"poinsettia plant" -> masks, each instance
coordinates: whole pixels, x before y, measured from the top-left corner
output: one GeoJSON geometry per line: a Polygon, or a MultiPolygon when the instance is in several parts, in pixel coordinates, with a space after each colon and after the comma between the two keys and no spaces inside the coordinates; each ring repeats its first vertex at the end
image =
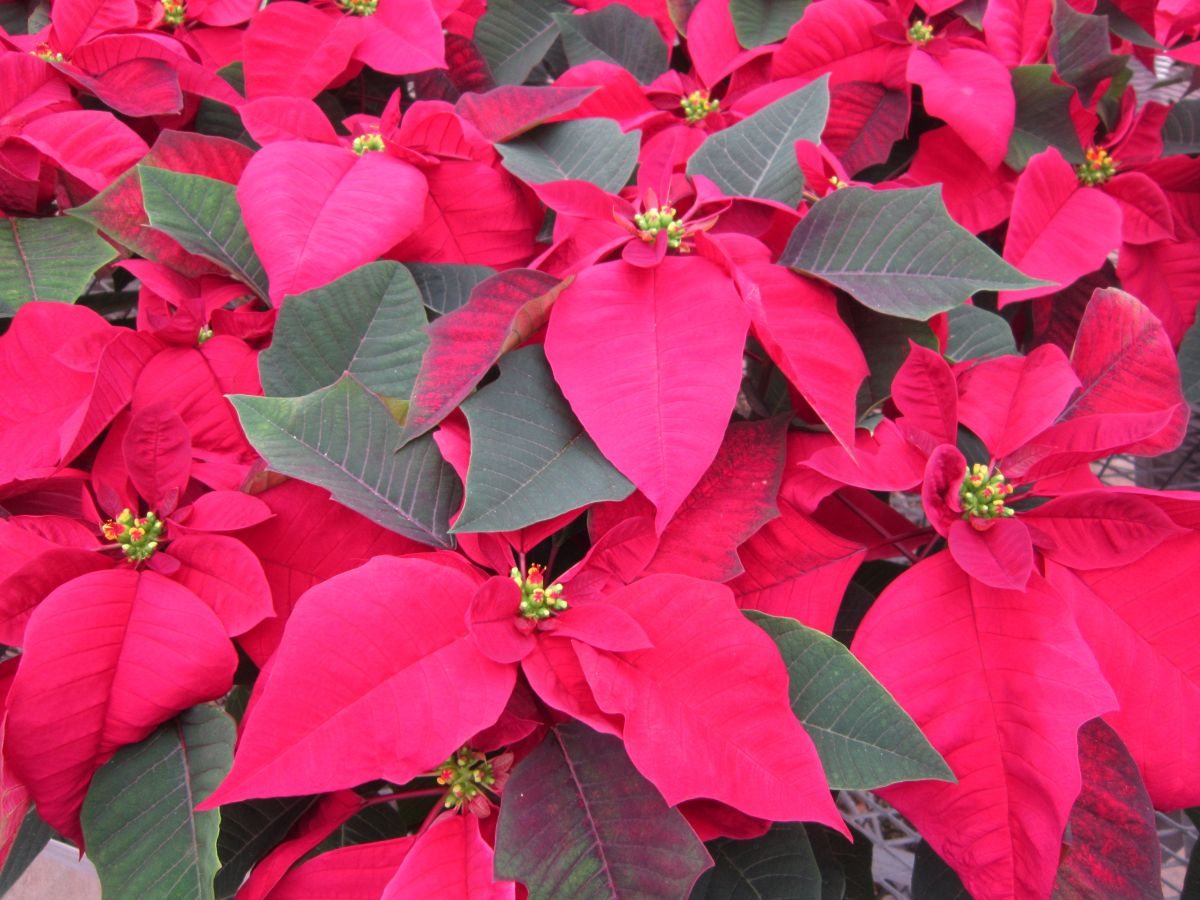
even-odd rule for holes
{"type": "Polygon", "coordinates": [[[913,891],[950,886],[979,899],[1158,895],[1156,812],[1200,807],[1199,493],[1102,477],[1111,458],[1195,451],[1189,411],[1200,398],[1200,98],[1193,98],[1200,15],[1178,2],[888,0],[280,0],[8,0],[0,4],[0,590],[0,891],[54,835],[88,854],[111,897],[281,899],[286,898],[872,896],[870,841],[850,825],[854,792],[877,791],[922,834],[913,891]]]}

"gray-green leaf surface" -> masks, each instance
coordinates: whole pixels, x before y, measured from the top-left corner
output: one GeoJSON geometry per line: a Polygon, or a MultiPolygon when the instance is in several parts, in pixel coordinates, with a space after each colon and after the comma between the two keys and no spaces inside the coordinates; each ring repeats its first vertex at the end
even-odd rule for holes
{"type": "Polygon", "coordinates": [[[636,130],[625,135],[615,121],[599,118],[570,121],[543,125],[512,141],[495,145],[507,169],[523,181],[536,184],[565,180],[581,180],[590,182],[611,193],[615,193],[625,186],[637,162],[641,132],[636,130]]]}
{"type": "Polygon", "coordinates": [[[0,317],[13,316],[23,303],[34,301],[74,303],[88,288],[97,269],[116,258],[118,252],[87,222],[64,217],[32,218],[14,218],[0,219],[0,317]]]}

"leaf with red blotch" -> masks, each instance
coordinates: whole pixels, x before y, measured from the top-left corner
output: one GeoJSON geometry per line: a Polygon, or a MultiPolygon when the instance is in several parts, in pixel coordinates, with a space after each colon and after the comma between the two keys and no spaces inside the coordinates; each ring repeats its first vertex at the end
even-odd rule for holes
{"type": "Polygon", "coordinates": [[[1160,320],[1173,344],[1178,345],[1196,316],[1197,304],[1200,299],[1200,240],[1164,241],[1143,245],[1124,244],[1119,254],[1117,264],[1117,275],[1123,287],[1143,302],[1160,320]]]}
{"type": "Polygon", "coordinates": [[[995,227],[1009,218],[1015,188],[1016,174],[1006,167],[990,169],[965,143],[957,133],[948,127],[939,127],[921,135],[916,156],[901,183],[921,185],[941,183],[943,201],[952,219],[969,231],[977,234],[995,227]]]}
{"type": "Polygon", "coordinates": [[[1149,499],[1137,495],[1098,490],[1066,494],[1021,514],[1022,520],[1035,530],[1035,542],[1040,544],[1038,532],[1050,538],[1053,544],[1041,548],[1043,555],[1066,567],[1078,570],[1104,569],[1133,563],[1164,541],[1181,536],[1186,531],[1177,525],[1149,499]]]}
{"type": "Polygon", "coordinates": [[[892,386],[892,399],[903,417],[900,421],[906,431],[914,430],[920,434],[922,443],[933,442],[930,447],[940,444],[954,444],[957,438],[958,415],[957,388],[951,368],[939,353],[916,344],[910,340],[908,356],[895,375],[892,386]]]}
{"type": "Polygon", "coordinates": [[[294,141],[282,141],[267,145],[254,155],[238,183],[237,195],[251,239],[268,275],[272,302],[320,286],[376,258],[420,227],[428,188],[424,178],[417,168],[384,152],[368,152],[359,157],[348,148],[294,141]]]}
{"type": "Polygon", "coordinates": [[[139,11],[134,0],[65,0],[55,5],[51,18],[51,43],[55,50],[69,57],[76,46],[91,38],[112,30],[131,27],[137,24],[139,11]]]}
{"type": "Polygon", "coordinates": [[[679,575],[651,575],[606,597],[606,601],[623,608],[641,624],[654,645],[651,649],[612,655],[577,642],[575,650],[601,709],[624,717],[624,738],[630,759],[672,806],[692,798],[712,798],[750,815],[775,820],[820,822],[843,832],[845,827],[832,799],[813,743],[790,708],[787,673],[773,640],[741,615],[728,587],[679,575]]]}
{"type": "Polygon", "coordinates": [[[780,419],[735,423],[730,426],[713,462],[662,533],[656,553],[645,570],[647,574],[673,572],[724,583],[744,571],[736,548],[777,515],[776,501],[784,463],[786,422],[780,419]]]}
{"type": "Polygon", "coordinates": [[[231,637],[243,634],[274,613],[270,589],[262,566],[255,555],[239,540],[224,535],[200,534],[174,538],[166,551],[183,565],[171,575],[173,580],[186,586],[213,608],[231,637]]]}
{"type": "Polygon", "coordinates": [[[291,614],[263,695],[247,717],[232,770],[222,786],[205,802],[207,808],[251,797],[289,796],[350,787],[380,777],[402,784],[433,768],[474,734],[496,722],[515,684],[515,667],[492,662],[478,651],[467,633],[466,612],[476,586],[459,570],[425,560],[377,557],[365,565],[332,578],[308,590],[291,614]],[[315,668],[311,661],[318,652],[325,663],[315,668]],[[389,701],[404,696],[403,706],[389,701]]]}
{"type": "Polygon", "coordinates": [[[713,263],[698,257],[666,256],[656,267],[640,268],[618,260],[582,271],[560,298],[548,328],[545,352],[565,397],[602,453],[656,505],[656,528],[661,532],[716,456],[741,382],[741,360],[749,319],[732,281],[713,263]]]}
{"type": "Polygon", "coordinates": [[[512,881],[493,881],[493,850],[480,835],[479,820],[476,816],[445,813],[416,839],[381,896],[381,900],[403,900],[415,897],[468,898],[482,900],[513,900],[516,895],[516,883],[512,881]]]}
{"type": "Polygon", "coordinates": [[[74,110],[50,114],[28,123],[21,128],[20,139],[34,147],[60,167],[96,191],[103,190],[118,176],[145,156],[149,148],[135,132],[107,111],[74,110]]]}
{"type": "Polygon", "coordinates": [[[1105,193],[1082,187],[1074,170],[1054,147],[1032,157],[1018,180],[1003,254],[1003,258],[1026,274],[1057,283],[1049,286],[1000,292],[1000,306],[1050,293],[1099,268],[1121,241],[1121,207],[1105,193]]]}
{"type": "Polygon", "coordinates": [[[138,493],[160,517],[166,517],[176,509],[180,497],[188,483],[192,459],[192,445],[190,431],[181,416],[164,400],[143,407],[132,415],[124,436],[122,447],[129,479],[138,493]]]}
{"type": "Polygon", "coordinates": [[[265,900],[298,860],[319,844],[335,830],[364,808],[364,799],[352,790],[332,792],[322,796],[300,822],[293,827],[287,838],[259,861],[238,891],[236,900],[265,900]]]}
{"type": "Polygon", "coordinates": [[[223,532],[236,531],[258,525],[272,517],[273,511],[263,500],[240,491],[214,490],[202,494],[192,503],[177,510],[171,517],[171,529],[184,534],[196,532],[223,532]]]}
{"type": "Polygon", "coordinates": [[[1200,740],[1191,713],[1200,708],[1200,648],[1195,640],[1195,624],[1200,615],[1200,593],[1195,590],[1195,560],[1200,557],[1200,534],[1194,533],[1163,543],[1135,563],[1110,569],[1078,572],[1047,562],[1047,578],[1068,599],[1078,625],[1118,698],[1120,709],[1104,717],[1123,739],[1137,763],[1155,807],[1170,810],[1200,805],[1200,793],[1194,775],[1200,740]],[[1165,708],[1186,711],[1181,715],[1163,715],[1165,708]]]}
{"type": "Polygon", "coordinates": [[[944,120],[992,170],[1004,161],[1015,121],[1016,102],[1008,69],[989,53],[964,47],[945,46],[932,42],[928,47],[915,49],[909,57],[907,68],[908,79],[922,87],[924,105],[930,114],[944,120]]]}
{"type": "Polygon", "coordinates": [[[1147,244],[1167,240],[1174,240],[1176,236],[1171,208],[1164,192],[1151,178],[1140,172],[1133,171],[1123,173],[1098,188],[1117,201],[1122,210],[1122,241],[1127,244],[1147,244]]]}
{"type": "Polygon", "coordinates": [[[401,440],[407,442],[429,430],[459,405],[503,353],[521,344],[541,327],[566,283],[546,274],[530,270],[510,270],[488,278],[476,287],[465,305],[437,319],[428,329],[430,342],[414,385],[401,440]]]}
{"type": "Polygon", "coordinates": [[[362,37],[362,23],[359,17],[328,13],[315,7],[295,2],[277,2],[255,13],[245,33],[242,55],[245,65],[247,99],[276,95],[314,97],[329,85],[347,66],[362,37]]]}
{"type": "Polygon", "coordinates": [[[55,589],[81,575],[114,567],[113,559],[94,551],[75,548],[60,547],[41,552],[19,567],[6,574],[0,582],[0,641],[10,646],[20,647],[25,645],[24,633],[27,622],[34,609],[55,589]]]}
{"type": "Polygon", "coordinates": [[[483,136],[493,142],[507,141],[550,119],[571,112],[587,99],[597,89],[593,87],[549,87],[504,85],[482,94],[467,93],[455,104],[455,112],[478,129],[483,136]]]}
{"type": "Polygon", "coordinates": [[[896,43],[880,35],[878,31],[892,22],[880,8],[864,0],[825,0],[811,6],[793,27],[773,58],[772,77],[776,79],[794,76],[804,76],[814,79],[824,73],[831,73],[830,87],[853,81],[876,83],[890,89],[907,90],[908,84],[905,69],[910,52],[910,46],[896,43]]]}
{"type": "Polygon", "coordinates": [[[834,86],[830,93],[830,107],[821,141],[839,158],[848,173],[853,174],[866,168],[886,161],[895,142],[903,137],[909,119],[910,100],[905,92],[886,88],[879,84],[860,81],[847,81],[834,86]]]}
{"type": "Polygon", "coordinates": [[[841,538],[822,527],[810,517],[786,502],[779,502],[780,515],[762,528],[737,550],[746,571],[728,583],[741,608],[792,618],[828,634],[832,633],[838,611],[848,583],[864,558],[865,547],[841,538]]]}
{"type": "Polygon", "coordinates": [[[1025,592],[995,590],[966,575],[946,552],[919,562],[889,585],[864,618],[850,649],[911,716],[952,768],[959,783],[919,782],[888,787],[879,792],[911,820],[942,858],[958,871],[972,896],[984,900],[1023,896],[1048,896],[1059,860],[1063,830],[1081,784],[1076,737],[1080,724],[1117,707],[1114,697],[1062,598],[1036,575],[1025,592]]]}
{"type": "Polygon", "coordinates": [[[410,74],[427,70],[445,68],[447,63],[442,25],[434,3],[429,0],[418,0],[418,2],[384,3],[377,6],[374,14],[363,20],[361,41],[354,52],[354,57],[378,72],[395,75],[410,74]]]}
{"type": "Polygon", "coordinates": [[[1053,893],[1055,900],[1089,900],[1096,897],[1157,897],[1162,892],[1161,871],[1161,848],[1156,826],[1155,812],[1133,759],[1117,734],[1101,720],[1092,720],[1081,727],[1079,737],[1083,787],[1068,821],[1068,831],[1053,893]]]}
{"type": "Polygon", "coordinates": [[[1004,473],[1025,478],[1041,477],[1113,453],[1155,455],[1176,448],[1183,439],[1189,412],[1181,391],[1178,365],[1169,339],[1156,317],[1136,299],[1117,289],[1096,289],[1081,321],[1070,362],[1083,385],[1055,424],[1001,462],[1004,473]]]}
{"type": "Polygon", "coordinates": [[[423,838],[415,836],[406,836],[389,840],[345,846],[319,854],[288,872],[271,891],[269,900],[311,900],[315,897],[372,897],[381,896],[416,842],[423,838]]]}
{"type": "Polygon", "coordinates": [[[10,694],[5,756],[34,798],[40,815],[61,833],[83,846],[78,815],[93,772],[120,747],[139,741],[174,713],[227,692],[238,660],[215,614],[190,591],[154,572],[124,567],[83,575],[57,588],[36,609],[27,623],[21,665],[10,694]]]}
{"type": "Polygon", "coordinates": [[[1050,23],[1053,4],[1052,0],[992,0],[987,6],[982,19],[984,35],[988,48],[998,60],[1008,68],[1042,62],[1050,34],[1050,23]]]}
{"type": "Polygon", "coordinates": [[[239,534],[239,538],[259,559],[271,588],[276,618],[267,620],[239,638],[239,643],[260,667],[277,647],[287,621],[299,597],[310,588],[339,574],[360,566],[375,556],[406,554],[428,549],[423,545],[382,528],[365,517],[331,500],[328,492],[302,481],[289,480],[254,497],[267,506],[275,517],[239,534]]]}
{"type": "Polygon", "coordinates": [[[947,541],[951,556],[973,578],[990,587],[1006,590],[1024,590],[1033,571],[1034,559],[1032,540],[1029,530],[1023,523],[1013,518],[999,518],[985,521],[983,528],[976,527],[977,519],[973,517],[969,520],[957,519],[950,524],[947,541]]]}
{"type": "Polygon", "coordinates": [[[421,227],[389,253],[389,258],[426,263],[469,263],[505,269],[522,264],[533,255],[534,243],[542,214],[529,201],[518,181],[504,171],[475,161],[443,160],[437,166],[423,170],[429,189],[424,205],[421,227]]]}
{"type": "MultiPolygon", "coordinates": [[[[140,180],[136,170],[130,170],[118,178],[106,189],[86,204],[68,210],[69,214],[89,222],[141,256],[166,265],[188,277],[222,272],[218,265],[186,251],[172,238],[148,226],[149,220],[144,208],[140,180]]],[[[146,165],[186,174],[202,175],[235,184],[253,153],[245,145],[220,137],[164,130],[141,162],[146,165]]]]}
{"type": "Polygon", "coordinates": [[[960,375],[958,383],[959,419],[976,434],[995,458],[1002,458],[1015,451],[1054,422],[1081,384],[1065,354],[1056,346],[1048,344],[1037,347],[1026,356],[1006,356],[977,363],[960,375]]]}

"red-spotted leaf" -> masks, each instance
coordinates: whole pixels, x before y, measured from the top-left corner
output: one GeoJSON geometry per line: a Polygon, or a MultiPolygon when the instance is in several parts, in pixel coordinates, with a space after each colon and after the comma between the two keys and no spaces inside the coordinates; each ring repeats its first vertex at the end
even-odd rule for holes
{"type": "Polygon", "coordinates": [[[640,268],[618,261],[586,269],[561,296],[547,332],[546,353],[564,395],[602,453],[656,505],[656,528],[661,532],[716,456],[741,381],[741,357],[749,319],[731,280],[713,263],[697,257],[666,256],[656,267],[640,268]]]}
{"type": "Polygon", "coordinates": [[[479,819],[473,815],[458,815],[446,813],[417,838],[381,895],[381,900],[404,900],[416,897],[460,898],[467,900],[511,900],[517,895],[514,881],[493,881],[493,851],[480,834],[479,819]]]}
{"type": "Polygon", "coordinates": [[[885,589],[859,627],[851,650],[915,720],[955,773],[959,784],[920,782],[885,788],[881,793],[910,819],[941,857],[958,872],[973,897],[986,900],[1018,896],[1047,896],[1055,879],[1064,827],[1081,784],[1076,735],[1081,723],[1116,708],[1116,701],[1061,597],[1037,576],[1025,592],[993,590],[965,574],[948,554],[942,553],[916,564],[885,589]]]}
{"type": "Polygon", "coordinates": [[[422,434],[443,419],[466,397],[503,353],[520,345],[541,327],[564,285],[558,278],[530,270],[515,270],[498,274],[478,284],[465,305],[437,319],[428,329],[430,344],[424,355],[414,388],[401,439],[406,442],[422,434]]]}
{"type": "Polygon", "coordinates": [[[1166,540],[1180,536],[1185,532],[1149,499],[1130,494],[1118,494],[1102,491],[1086,491],[1057,497],[1020,515],[1034,529],[1051,537],[1052,545],[1041,549],[1044,555],[1067,567],[1080,570],[1101,569],[1132,563],[1166,540]]]}
{"type": "Polygon", "coordinates": [[[626,610],[642,625],[654,646],[650,649],[614,655],[577,643],[576,652],[599,705],[608,712],[625,716],[624,739],[631,760],[672,806],[692,798],[716,799],[752,816],[778,820],[817,821],[840,830],[845,828],[832,800],[812,742],[789,706],[787,675],[777,648],[767,635],[743,618],[727,587],[679,575],[653,575],[608,596],[607,601],[626,610]]]}
{"type": "Polygon", "coordinates": [[[776,503],[785,455],[784,422],[777,420],[732,423],[713,462],[661,535],[657,551],[645,571],[649,574],[672,572],[724,582],[744,571],[736,548],[777,515],[776,503]]]}
{"type": "Polygon", "coordinates": [[[255,153],[238,184],[237,195],[252,242],[267,273],[272,301],[320,286],[374,259],[415,231],[422,221],[427,187],[424,177],[413,165],[380,151],[356,156],[349,148],[282,140],[255,153]]]}
{"type": "Polygon", "coordinates": [[[418,838],[410,836],[342,847],[318,855],[288,872],[270,892],[270,900],[311,900],[316,897],[354,897],[381,896],[418,838]]]}
{"type": "Polygon", "coordinates": [[[217,617],[194,593],[154,572],[124,567],[82,575],[59,587],[47,597],[28,620],[21,665],[10,694],[5,755],[20,779],[28,786],[42,818],[82,846],[78,815],[93,772],[121,746],[139,741],[177,712],[226,693],[238,660],[217,617]]]}
{"type": "Polygon", "coordinates": [[[496,874],[522,882],[534,897],[570,896],[583,900],[625,896],[654,897],[686,897],[699,874],[712,863],[706,851],[679,811],[669,808],[653,785],[632,766],[619,739],[599,734],[576,722],[551,729],[542,743],[513,769],[502,803],[496,837],[496,874]]]}
{"type": "Polygon", "coordinates": [[[359,568],[327,580],[308,591],[292,613],[261,697],[247,716],[231,774],[206,804],[212,806],[250,797],[287,796],[349,787],[380,777],[402,784],[435,766],[478,731],[495,723],[511,692],[516,669],[493,662],[479,652],[468,637],[465,612],[475,589],[472,580],[456,569],[425,560],[378,557],[359,568]],[[471,685],[470,691],[456,690],[454,685],[471,685]]]}
{"type": "Polygon", "coordinates": [[[1102,720],[1093,720],[1083,725],[1079,733],[1082,789],[1069,818],[1068,835],[1054,888],[1055,900],[1088,900],[1097,896],[1156,897],[1162,892],[1161,871],[1161,847],[1157,831],[1155,812],[1134,761],[1118,735],[1102,720]]]}
{"type": "Polygon", "coordinates": [[[1106,716],[1106,721],[1116,730],[1136,761],[1154,805],[1164,810],[1200,805],[1200,794],[1194,776],[1194,761],[1200,750],[1200,735],[1190,726],[1191,718],[1162,714],[1162,709],[1200,710],[1200,649],[1194,639],[1196,619],[1200,616],[1200,594],[1195,590],[1194,561],[1200,553],[1200,536],[1194,533],[1162,544],[1133,564],[1109,569],[1075,573],[1052,563],[1047,563],[1047,579],[1068,598],[1077,623],[1117,696],[1121,709],[1106,716]]]}
{"type": "Polygon", "coordinates": [[[995,458],[1007,456],[1053,423],[1081,384],[1064,353],[1053,344],[1042,344],[1025,356],[1007,356],[978,363],[959,376],[959,417],[984,443],[995,458]]]}
{"type": "Polygon", "coordinates": [[[1008,68],[989,53],[964,47],[945,48],[933,43],[930,50],[918,47],[909,58],[907,68],[908,79],[922,87],[924,104],[929,113],[944,120],[990,168],[998,168],[1007,153],[1016,115],[1016,103],[1008,68]]]}
{"type": "Polygon", "coordinates": [[[1074,170],[1055,148],[1049,148],[1030,159],[1018,182],[1003,254],[1004,259],[1028,275],[1055,283],[1048,286],[1001,293],[1000,305],[1048,294],[1099,268],[1121,241],[1121,208],[1113,199],[1102,192],[1081,186],[1074,170]]]}
{"type": "Polygon", "coordinates": [[[132,415],[123,440],[123,451],[130,481],[147,504],[162,518],[175,510],[180,496],[187,485],[191,468],[192,452],[191,435],[183,419],[166,402],[159,402],[144,407],[132,415]]]}
{"type": "Polygon", "coordinates": [[[255,556],[241,541],[223,535],[199,534],[176,538],[169,546],[169,555],[183,564],[171,579],[186,586],[213,608],[231,636],[240,635],[274,614],[270,589],[261,565],[255,556]]]}
{"type": "Polygon", "coordinates": [[[1031,537],[1025,525],[1013,518],[1001,518],[984,521],[982,529],[975,524],[981,520],[972,517],[970,521],[958,518],[949,525],[948,544],[950,553],[963,570],[984,584],[998,589],[1015,590],[1024,589],[1032,572],[1034,557],[1031,537]]]}
{"type": "Polygon", "coordinates": [[[838,610],[847,585],[863,559],[865,548],[831,533],[790,504],[781,501],[779,517],[768,523],[737,549],[745,571],[729,583],[741,608],[792,618],[826,633],[832,633],[838,610]]]}

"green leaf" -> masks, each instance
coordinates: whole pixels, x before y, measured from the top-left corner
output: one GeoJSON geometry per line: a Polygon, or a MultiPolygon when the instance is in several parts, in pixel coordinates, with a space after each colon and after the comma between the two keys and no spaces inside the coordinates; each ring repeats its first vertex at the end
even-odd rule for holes
{"type": "Polygon", "coordinates": [[[681,36],[687,38],[687,24],[698,0],[666,0],[669,16],[677,31],[681,36]]]}
{"type": "Polygon", "coordinates": [[[1084,106],[1090,106],[1093,92],[1102,81],[1126,69],[1130,58],[1128,54],[1112,55],[1109,24],[1107,16],[1093,16],[1078,12],[1065,0],[1055,0],[1052,18],[1052,34],[1049,50],[1060,79],[1076,88],[1084,106]]]}
{"type": "Polygon", "coordinates": [[[474,42],[488,63],[497,84],[522,84],[560,35],[555,13],[565,9],[565,5],[557,0],[489,0],[485,14],[480,18],[474,33],[474,42]]]}
{"type": "Polygon", "coordinates": [[[417,285],[426,308],[440,315],[448,313],[464,305],[477,285],[496,273],[494,269],[480,265],[417,263],[409,262],[406,266],[417,285]]]}
{"type": "Polygon", "coordinates": [[[222,865],[215,879],[215,892],[218,900],[228,900],[234,896],[252,867],[273,848],[283,840],[293,826],[318,800],[313,796],[259,799],[221,806],[221,820],[217,846],[218,855],[222,865]]]}
{"type": "Polygon", "coordinates": [[[775,640],[789,674],[791,708],[804,725],[816,747],[832,789],[873,789],[904,781],[928,779],[954,781],[955,776],[912,719],[840,642],[792,619],[769,616],[754,610],[745,614],[775,640]]]}
{"type": "Polygon", "coordinates": [[[572,66],[595,60],[612,63],[627,70],[642,84],[648,84],[664,72],[668,66],[668,50],[654,22],[619,4],[612,4],[598,11],[581,16],[560,13],[556,17],[568,62],[572,66]]]}
{"type": "Polygon", "coordinates": [[[872,867],[873,859],[873,845],[872,840],[848,823],[849,829],[854,838],[853,843],[827,827],[811,824],[806,826],[813,852],[824,879],[823,897],[833,900],[875,900],[876,896],[872,867]]]}
{"type": "Polygon", "coordinates": [[[729,8],[738,40],[742,47],[748,49],[783,40],[791,28],[801,17],[811,0],[730,0],[729,8]]]}
{"type": "Polygon", "coordinates": [[[636,165],[641,133],[635,130],[625,135],[617,123],[609,119],[585,119],[543,125],[512,141],[495,145],[506,168],[521,180],[536,184],[565,180],[581,180],[591,182],[611,194],[625,186],[636,165]]]}
{"type": "Polygon", "coordinates": [[[52,827],[46,823],[37,813],[35,808],[30,807],[26,813],[0,872],[0,897],[5,896],[34,860],[41,853],[55,833],[52,827]]]}
{"type": "Polygon", "coordinates": [[[822,877],[803,823],[776,823],[765,835],[749,840],[716,839],[705,844],[716,865],[701,876],[690,896],[690,900],[731,900],[735,898],[754,898],[758,900],[823,900],[822,877]]]}
{"type": "Polygon", "coordinates": [[[879,190],[852,187],[838,190],[816,203],[794,230],[780,262],[801,273],[812,275],[844,290],[861,303],[888,315],[921,320],[958,305],[979,290],[1015,290],[1049,284],[1023,275],[948,216],[940,197],[939,184],[915,189],[879,190]]]}
{"type": "Polygon", "coordinates": [[[1163,156],[1200,153],[1200,99],[1180,101],[1173,105],[1168,113],[1162,129],[1163,145],[1163,156]]]}
{"type": "Polygon", "coordinates": [[[404,266],[390,260],[366,264],[329,284],[289,298],[280,311],[271,345],[261,353],[259,362],[263,391],[269,396],[297,397],[331,385],[347,371],[371,391],[385,397],[407,399],[429,342],[425,329],[427,320],[416,283],[404,266]]]}
{"type": "Polygon", "coordinates": [[[1186,331],[1178,351],[1178,361],[1181,377],[1181,383],[1184,396],[1189,404],[1200,403],[1200,319],[1186,331]]]}
{"type": "Polygon", "coordinates": [[[633,767],[619,738],[597,733],[577,722],[551,728],[543,742],[513,769],[500,810],[496,836],[494,869],[496,878],[519,880],[528,888],[530,899],[608,900],[614,897],[682,897],[712,860],[680,812],[667,806],[655,787],[633,767]]]}
{"type": "Polygon", "coordinates": [[[96,867],[105,897],[152,897],[156,900],[200,900],[214,897],[214,877],[218,869],[217,842],[220,811],[195,812],[194,807],[213,792],[231,768],[235,731],[232,720],[214,706],[202,705],[186,711],[137,744],[124,747],[95,774],[80,815],[88,853],[96,867]]]}
{"type": "Polygon", "coordinates": [[[729,196],[754,197],[775,200],[790,206],[798,205],[803,195],[803,176],[796,161],[795,144],[798,140],[819,141],[829,110],[828,75],[764,107],[755,114],[731,127],[711,134],[691,157],[687,169],[689,175],[705,175],[729,196]]]}
{"type": "Polygon", "coordinates": [[[1167,48],[1146,31],[1143,27],[1126,14],[1110,0],[1098,0],[1093,14],[1106,16],[1109,21],[1109,26],[1112,33],[1139,46],[1165,51],[1167,48]]]}
{"type": "Polygon", "coordinates": [[[1013,68],[1010,73],[1016,101],[1016,119],[1005,162],[1016,171],[1023,170],[1031,157],[1050,147],[1056,147],[1069,163],[1078,164],[1084,162],[1084,154],[1069,114],[1069,108],[1074,91],[1071,87],[1052,82],[1053,67],[1049,65],[1032,65],[1013,68]]]}
{"type": "Polygon", "coordinates": [[[948,313],[949,336],[945,356],[952,362],[974,359],[985,359],[1017,353],[1015,343],[1010,325],[1003,317],[971,305],[964,305],[951,309],[948,313]]]}
{"type": "Polygon", "coordinates": [[[460,483],[429,435],[408,443],[400,451],[400,428],[387,405],[351,375],[345,375],[333,385],[297,399],[230,395],[248,439],[274,470],[325,488],[337,501],[397,533],[434,546],[449,547],[453,543],[448,534],[449,516],[457,510],[461,495],[460,483]]]}
{"type": "Polygon", "coordinates": [[[118,253],[89,223],[66,217],[38,218],[14,218],[0,219],[0,317],[12,316],[22,304],[33,301],[47,301],[72,303],[86,291],[97,269],[115,259],[118,253]]]}
{"type": "Polygon", "coordinates": [[[185,174],[139,164],[137,168],[141,184],[144,204],[151,226],[175,238],[184,248],[225,268],[230,274],[250,287],[265,301],[268,297],[266,275],[249,238],[236,197],[236,186],[204,176],[185,174]]]}
{"type": "Polygon", "coordinates": [[[972,900],[971,894],[966,890],[957,874],[930,846],[927,842],[923,841],[916,848],[912,878],[913,897],[920,897],[926,900],[972,900]]]}
{"type": "Polygon", "coordinates": [[[453,530],[457,532],[500,532],[514,530],[596,502],[625,499],[634,486],[610,464],[584,430],[554,380],[542,346],[534,345],[510,353],[500,358],[500,376],[461,405],[470,425],[471,449],[464,508],[453,530]]]}

